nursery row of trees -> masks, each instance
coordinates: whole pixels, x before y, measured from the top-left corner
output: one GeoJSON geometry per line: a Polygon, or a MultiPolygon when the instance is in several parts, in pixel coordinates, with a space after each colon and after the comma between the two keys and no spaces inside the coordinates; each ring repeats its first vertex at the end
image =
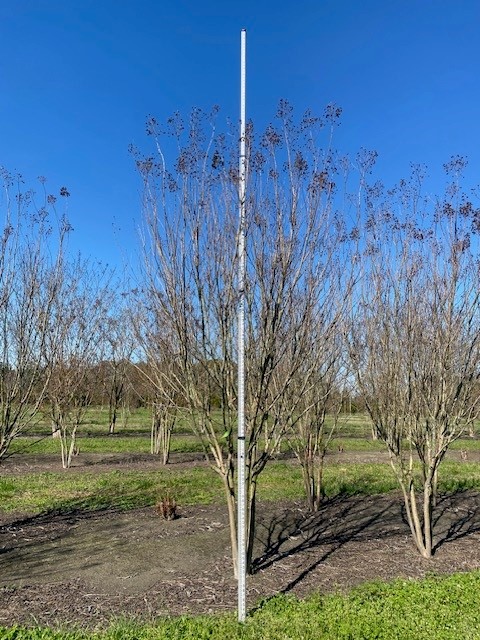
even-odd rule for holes
{"type": "MultiPolygon", "coordinates": [[[[439,467],[452,441],[473,425],[480,408],[480,305],[478,245],[480,211],[460,187],[465,161],[457,156],[445,165],[446,192],[435,198],[423,193],[424,170],[415,166],[410,177],[388,190],[371,177],[377,154],[362,150],[354,159],[342,157],[332,148],[332,136],[341,111],[330,104],[321,118],[308,113],[296,120],[289,104],[281,101],[274,123],[258,133],[250,123],[247,133],[247,170],[246,389],[247,564],[251,567],[258,478],[283,439],[288,439],[302,466],[309,505],[314,510],[320,503],[327,414],[334,425],[346,394],[361,392],[377,436],[385,441],[404,498],[407,517],[417,548],[424,558],[432,555],[432,518],[439,467]]],[[[194,429],[202,439],[213,467],[223,479],[230,518],[233,562],[236,558],[235,475],[237,254],[239,171],[236,131],[216,131],[216,110],[207,115],[195,110],[187,123],[176,114],[163,128],[154,118],[147,122],[155,153],[147,157],[137,154],[137,166],[144,181],[145,240],[144,245],[142,344],[146,362],[159,363],[156,381],[167,402],[178,392],[186,399],[194,429]],[[223,426],[219,433],[211,398],[214,390],[220,390],[223,426]]]]}
{"type": "MultiPolygon", "coordinates": [[[[465,160],[454,157],[446,166],[446,193],[434,198],[423,193],[423,169],[414,168],[410,177],[388,190],[371,177],[376,155],[362,150],[353,160],[335,153],[331,139],[341,111],[330,104],[321,118],[308,113],[297,120],[287,102],[281,102],[274,122],[259,134],[250,123],[247,133],[247,159],[246,400],[247,565],[252,565],[257,483],[264,468],[286,438],[301,463],[310,509],[319,509],[321,497],[324,450],[347,397],[360,394],[372,421],[376,436],[384,440],[404,497],[408,521],[417,547],[424,558],[432,554],[432,520],[438,470],[451,442],[472,426],[480,409],[480,307],[478,245],[480,211],[460,187],[465,160]]],[[[132,149],[144,185],[142,255],[135,282],[118,300],[110,275],[92,263],[68,260],[64,244],[69,231],[66,219],[55,215],[55,199],[48,195],[40,209],[20,194],[15,200],[15,220],[8,200],[0,272],[3,369],[0,373],[2,415],[0,456],[6,452],[13,437],[26,427],[38,410],[49,411],[55,433],[74,432],[92,393],[91,372],[109,369],[111,407],[118,406],[130,370],[135,369],[138,393],[152,402],[157,445],[165,452],[179,406],[200,439],[211,466],[222,477],[230,521],[232,557],[236,563],[235,459],[237,330],[238,134],[235,129],[217,131],[217,114],[194,110],[186,123],[177,113],[163,126],[150,117],[147,128],[152,141],[152,153],[146,156],[132,149]]],[[[66,465],[72,453],[72,440],[64,445],[66,465]]]]}

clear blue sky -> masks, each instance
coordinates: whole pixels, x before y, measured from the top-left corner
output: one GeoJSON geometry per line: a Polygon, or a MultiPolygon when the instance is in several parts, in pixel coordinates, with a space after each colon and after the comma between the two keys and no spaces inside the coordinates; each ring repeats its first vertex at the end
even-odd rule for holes
{"type": "Polygon", "coordinates": [[[70,191],[69,214],[75,230],[73,245],[86,254],[114,263],[132,251],[141,216],[138,178],[127,150],[129,143],[145,146],[144,124],[147,113],[164,120],[176,109],[186,114],[193,105],[207,108],[218,103],[225,117],[238,118],[239,29],[248,30],[248,115],[264,125],[274,112],[279,98],[287,98],[300,112],[309,107],[320,112],[332,100],[343,108],[342,124],[336,138],[336,147],[353,153],[362,147],[379,151],[376,175],[390,183],[408,173],[410,161],[428,164],[434,189],[443,163],[456,153],[470,157],[469,180],[476,185],[480,163],[480,2],[473,0],[318,0],[314,2],[138,0],[17,0],[0,3],[0,165],[23,173],[30,184],[39,175],[45,175],[52,192],[65,184],[70,191]]]}

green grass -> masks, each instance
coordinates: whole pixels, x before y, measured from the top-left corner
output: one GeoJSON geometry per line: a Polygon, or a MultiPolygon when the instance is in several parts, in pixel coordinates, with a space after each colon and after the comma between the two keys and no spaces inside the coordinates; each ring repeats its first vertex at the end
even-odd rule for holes
{"type": "MultiPolygon", "coordinates": [[[[150,449],[149,439],[151,424],[151,410],[147,406],[128,411],[126,426],[124,425],[120,411],[116,433],[113,437],[108,435],[108,408],[92,407],[87,410],[83,422],[78,431],[81,453],[149,453],[150,449]]],[[[329,448],[330,452],[336,452],[340,446],[346,452],[384,451],[386,446],[380,441],[372,441],[371,436],[371,422],[365,414],[340,415],[336,434],[329,448]]],[[[51,426],[48,419],[37,421],[33,428],[29,430],[28,437],[19,437],[12,443],[10,452],[20,455],[24,453],[37,454],[52,454],[59,453],[59,446],[51,437],[51,426]]],[[[172,440],[172,452],[185,452],[202,451],[200,441],[193,433],[188,417],[179,413],[172,440]]],[[[480,451],[480,441],[465,437],[452,444],[452,450],[480,451]]],[[[223,431],[221,424],[221,413],[213,416],[218,422],[219,435],[223,431]]],[[[281,447],[282,452],[289,452],[289,444],[285,440],[281,447]]],[[[327,416],[327,428],[331,422],[331,418],[327,416]]]]}
{"type": "MultiPolygon", "coordinates": [[[[126,415],[126,427],[123,426],[122,412],[119,412],[117,426],[118,431],[123,432],[132,430],[137,433],[140,432],[145,432],[149,433],[151,424],[151,412],[149,408],[143,407],[130,410],[126,415]]],[[[108,408],[96,407],[91,407],[86,410],[81,430],[95,434],[108,433],[109,413],[108,408]]],[[[47,418],[40,418],[35,424],[32,430],[37,434],[51,435],[51,421],[47,418]]]]}
{"type": "Polygon", "coordinates": [[[303,600],[290,596],[280,595],[264,602],[251,613],[244,624],[239,624],[234,613],[203,616],[161,618],[152,623],[143,625],[127,621],[114,623],[108,630],[95,632],[75,631],[58,631],[42,628],[29,629],[18,627],[0,629],[2,640],[204,640],[226,640],[433,640],[480,640],[480,608],[477,603],[480,586],[480,571],[441,577],[433,576],[420,581],[400,580],[390,583],[368,583],[345,594],[315,595],[303,600]]]}
{"type": "Polygon", "coordinates": [[[480,451],[480,440],[472,439],[468,437],[465,437],[460,439],[453,442],[450,446],[450,450],[457,450],[476,451],[480,451]]]}
{"type": "Polygon", "coordinates": [[[453,492],[471,489],[480,490],[480,467],[479,463],[469,462],[458,463],[447,459],[442,462],[439,473],[439,486],[441,491],[453,492]]]}
{"type": "MultiPolygon", "coordinates": [[[[91,510],[110,507],[127,509],[151,505],[155,503],[159,496],[167,491],[182,505],[206,504],[224,501],[223,486],[220,477],[208,467],[196,467],[176,469],[173,465],[156,471],[111,471],[103,473],[71,473],[67,472],[27,474],[13,477],[0,477],[0,510],[6,512],[14,510],[35,514],[47,511],[80,509],[91,510]]],[[[339,465],[334,464],[325,469],[325,492],[327,496],[382,493],[397,488],[391,469],[386,464],[339,465]]],[[[259,480],[258,499],[266,501],[300,499],[304,496],[300,466],[288,462],[273,462],[267,466],[259,480]]],[[[463,478],[460,472],[458,478],[463,478]]]]}
{"type": "MultiPolygon", "coordinates": [[[[339,418],[337,428],[337,434],[341,437],[371,438],[372,423],[366,414],[354,414],[352,415],[341,415],[339,418]]],[[[329,424],[329,419],[327,416],[327,427],[329,424]]]]}
{"type": "MultiPolygon", "coordinates": [[[[118,470],[101,473],[88,472],[72,473],[65,471],[54,473],[37,473],[0,477],[0,512],[18,511],[33,514],[54,510],[68,511],[74,509],[92,510],[110,507],[127,509],[152,505],[167,491],[175,498],[180,506],[185,505],[220,503],[224,500],[223,486],[220,477],[208,467],[176,468],[172,465],[154,472],[118,470]]],[[[371,495],[385,493],[398,488],[392,470],[388,464],[337,464],[326,465],[324,476],[325,496],[364,494],[371,495]]],[[[300,466],[291,461],[271,462],[259,478],[258,495],[259,500],[268,501],[302,499],[304,495],[300,466]]],[[[474,463],[445,461],[441,469],[439,491],[451,491],[469,489],[480,489],[480,466],[474,463]]]]}
{"type": "MultiPolygon", "coordinates": [[[[77,439],[77,444],[82,454],[94,453],[105,454],[118,454],[122,453],[137,454],[150,454],[150,434],[131,436],[125,436],[120,434],[111,436],[85,436],[81,434],[77,439]]],[[[56,454],[60,455],[60,442],[49,436],[40,439],[35,437],[19,437],[14,440],[8,453],[19,455],[26,454],[56,454]]],[[[171,443],[171,453],[183,453],[198,452],[202,450],[200,440],[194,436],[184,435],[173,435],[171,443]]]]}
{"type": "MultiPolygon", "coordinates": [[[[207,467],[192,467],[188,469],[176,469],[172,466],[154,471],[111,471],[103,473],[35,473],[12,477],[0,477],[0,511],[8,512],[15,510],[34,514],[54,510],[118,508],[127,509],[154,504],[161,493],[168,490],[180,505],[219,503],[224,500],[223,487],[220,476],[207,467]]],[[[395,487],[392,473],[386,465],[333,465],[325,472],[325,485],[327,495],[381,492],[395,487]]],[[[284,462],[276,462],[267,466],[259,481],[258,496],[260,500],[299,499],[303,498],[303,488],[300,468],[295,464],[284,462]]]]}
{"type": "MultiPolygon", "coordinates": [[[[82,428],[77,439],[81,453],[118,454],[122,453],[139,454],[150,454],[150,432],[130,432],[126,435],[122,430],[112,436],[88,433],[82,428]]],[[[16,437],[11,446],[9,452],[16,455],[29,454],[60,454],[60,443],[49,436],[40,437],[16,437]]],[[[342,437],[332,440],[328,448],[328,452],[335,453],[340,449],[347,453],[386,452],[385,444],[379,440],[375,441],[362,437],[342,437]]],[[[202,451],[200,439],[192,434],[173,433],[171,443],[171,453],[189,453],[202,451]]],[[[451,446],[451,451],[480,451],[480,440],[474,440],[467,438],[453,442],[451,446]]],[[[282,446],[282,453],[287,453],[290,448],[285,440],[282,446]]]]}
{"type": "MultiPolygon", "coordinates": [[[[118,414],[116,429],[116,434],[121,435],[150,434],[152,416],[150,407],[141,407],[132,409],[125,415],[125,421],[121,410],[118,414]]],[[[79,432],[80,434],[105,435],[108,433],[109,423],[109,412],[108,408],[98,407],[91,407],[86,410],[79,432]]],[[[47,436],[51,434],[51,423],[48,417],[44,418],[40,417],[28,431],[32,432],[36,435],[43,435],[47,436]]],[[[179,412],[177,419],[176,429],[178,433],[187,434],[191,434],[192,432],[188,418],[179,412]]]]}
{"type": "Polygon", "coordinates": [[[332,440],[328,448],[329,452],[334,453],[338,452],[340,447],[345,452],[368,452],[366,451],[376,452],[380,451],[385,453],[386,449],[385,443],[379,440],[374,441],[374,440],[363,437],[343,437],[338,437],[332,440]]]}
{"type": "Polygon", "coordinates": [[[110,507],[124,509],[136,508],[155,504],[159,497],[168,491],[176,498],[180,505],[195,504],[205,504],[221,500],[223,496],[220,478],[206,467],[194,467],[170,472],[168,468],[150,472],[117,470],[104,473],[93,473],[71,474],[63,472],[55,473],[26,474],[21,476],[0,478],[0,498],[1,510],[5,512],[14,510],[34,514],[55,510],[67,511],[75,509],[92,510],[110,507]]]}

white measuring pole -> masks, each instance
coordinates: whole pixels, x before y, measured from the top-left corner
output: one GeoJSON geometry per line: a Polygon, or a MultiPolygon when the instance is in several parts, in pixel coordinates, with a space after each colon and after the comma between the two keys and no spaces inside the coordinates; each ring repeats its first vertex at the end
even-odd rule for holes
{"type": "Polygon", "coordinates": [[[241,30],[241,80],[240,103],[240,142],[239,165],[239,222],[238,245],[238,397],[237,456],[237,544],[238,548],[237,565],[238,587],[238,622],[244,622],[246,615],[246,506],[245,479],[245,377],[244,362],[245,334],[245,281],[246,261],[245,238],[246,146],[246,29],[241,30]]]}

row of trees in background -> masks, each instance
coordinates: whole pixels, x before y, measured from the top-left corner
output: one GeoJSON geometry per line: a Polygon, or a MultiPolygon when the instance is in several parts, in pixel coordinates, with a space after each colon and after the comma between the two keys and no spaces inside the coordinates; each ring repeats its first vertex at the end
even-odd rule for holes
{"type": "MultiPolygon", "coordinates": [[[[480,309],[478,245],[480,211],[460,188],[464,161],[457,157],[448,164],[446,193],[435,199],[424,196],[422,171],[416,168],[409,179],[388,190],[370,177],[376,155],[363,151],[354,159],[342,158],[332,148],[332,136],[341,111],[330,104],[321,118],[308,113],[297,120],[287,102],[281,102],[274,122],[259,134],[250,123],[247,134],[247,157],[246,400],[247,564],[251,569],[258,479],[268,462],[287,439],[301,466],[309,508],[318,510],[322,497],[322,476],[325,451],[341,412],[358,397],[372,419],[375,436],[385,441],[404,498],[408,522],[421,555],[432,555],[432,517],[439,466],[453,440],[471,427],[480,410],[480,309]]],[[[234,567],[236,562],[235,455],[237,396],[237,332],[238,135],[235,130],[217,131],[217,111],[207,114],[195,110],[186,124],[177,114],[164,127],[152,118],[147,122],[154,149],[147,157],[133,150],[144,187],[143,261],[134,287],[122,290],[99,265],[68,258],[65,245],[69,230],[67,220],[55,213],[55,198],[46,195],[42,208],[20,193],[13,197],[14,182],[5,174],[7,216],[0,257],[0,315],[2,334],[0,457],[5,455],[14,436],[25,431],[39,413],[50,417],[54,434],[60,437],[64,467],[69,465],[75,446],[75,437],[87,406],[101,396],[110,406],[110,433],[114,432],[120,405],[129,396],[152,407],[152,450],[168,462],[170,438],[179,410],[199,437],[210,465],[223,481],[228,509],[234,567]]]]}
{"type": "Polygon", "coordinates": [[[126,374],[134,346],[125,325],[126,315],[115,299],[113,275],[100,265],[68,254],[68,239],[71,229],[66,215],[66,201],[70,195],[64,187],[60,191],[60,200],[45,190],[45,179],[39,179],[44,189],[43,194],[22,190],[22,179],[2,170],[3,189],[1,202],[4,215],[4,224],[0,247],[0,359],[0,459],[7,455],[12,441],[17,435],[26,433],[41,418],[50,420],[53,437],[59,438],[63,467],[69,467],[75,448],[76,434],[89,405],[100,396],[107,395],[111,414],[110,431],[114,430],[118,408],[125,394],[126,374]],[[60,201],[62,212],[58,211],[60,201]]]}

